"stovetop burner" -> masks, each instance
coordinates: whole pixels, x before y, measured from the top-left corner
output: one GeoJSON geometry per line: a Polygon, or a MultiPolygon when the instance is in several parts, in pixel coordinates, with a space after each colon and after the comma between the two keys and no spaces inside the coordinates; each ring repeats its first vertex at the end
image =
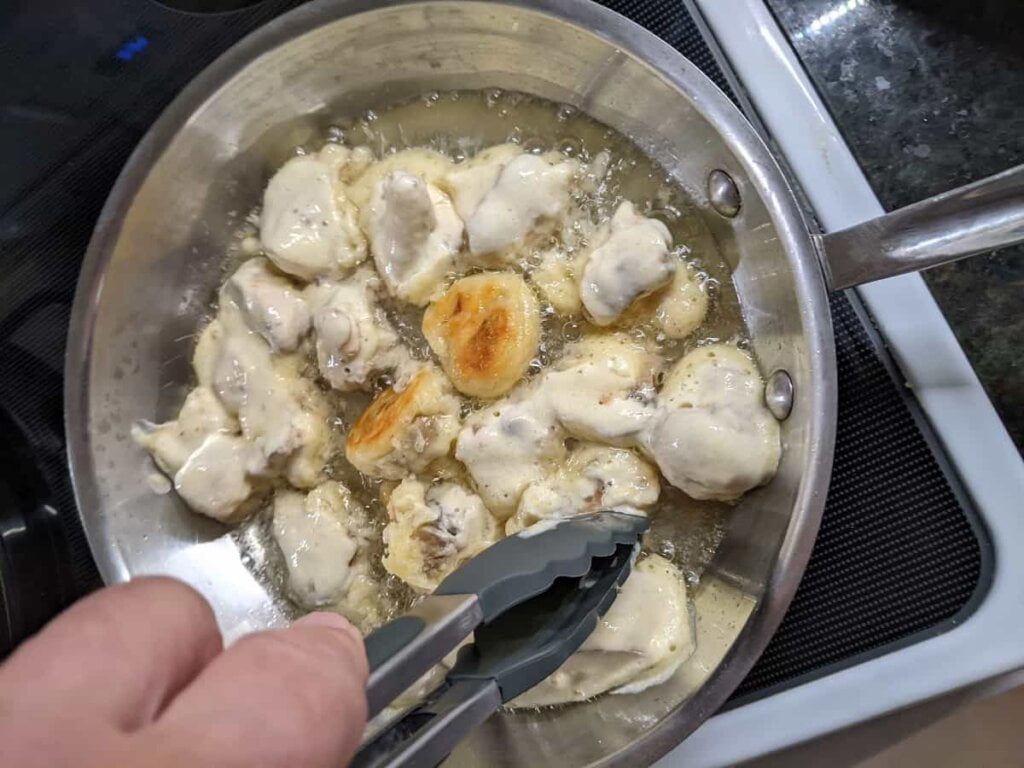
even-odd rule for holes
{"type": "MultiPolygon", "coordinates": [[[[44,1],[0,8],[0,71],[19,73],[0,82],[4,184],[0,192],[0,241],[5,267],[0,278],[0,543],[0,654],[71,600],[100,585],[76,514],[64,452],[62,402],[64,338],[77,274],[95,219],[129,153],[161,110],[194,75],[239,38],[299,2],[267,0],[233,12],[198,15],[172,9],[192,0],[94,0],[70,5],[44,1]]],[[[915,404],[905,393],[854,294],[832,296],[840,385],[838,434],[835,469],[819,539],[797,596],[777,635],[733,701],[739,703],[941,631],[961,620],[983,593],[990,569],[989,545],[915,404]]],[[[649,28],[687,56],[744,108],[743,93],[701,32],[698,19],[676,0],[608,0],[605,4],[649,28]]]]}

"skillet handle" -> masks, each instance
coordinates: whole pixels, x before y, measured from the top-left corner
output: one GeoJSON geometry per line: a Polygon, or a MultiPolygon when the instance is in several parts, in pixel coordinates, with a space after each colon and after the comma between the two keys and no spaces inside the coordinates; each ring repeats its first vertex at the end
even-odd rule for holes
{"type": "Polygon", "coordinates": [[[482,621],[482,611],[476,594],[434,595],[425,597],[407,613],[383,626],[366,637],[364,641],[370,672],[367,688],[368,714],[371,719],[456,647],[482,621]]]}
{"type": "Polygon", "coordinates": [[[905,273],[918,271],[974,255],[1024,242],[1024,164],[998,174],[905,207],[846,229],[821,236],[818,241],[830,289],[837,290],[905,273]]]}

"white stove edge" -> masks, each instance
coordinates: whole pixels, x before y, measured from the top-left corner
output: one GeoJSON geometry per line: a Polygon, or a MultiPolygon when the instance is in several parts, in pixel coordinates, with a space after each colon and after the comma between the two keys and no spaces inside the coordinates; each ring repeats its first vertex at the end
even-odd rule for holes
{"type": "MultiPolygon", "coordinates": [[[[859,295],[868,307],[989,530],[994,549],[995,567],[991,588],[979,607],[963,624],[940,635],[716,716],[657,764],[662,768],[728,766],[783,749],[1024,666],[1024,559],[1012,556],[1014,543],[1024,542],[1024,464],[928,289],[919,275],[907,275],[858,288],[859,295]]],[[[882,207],[786,39],[762,0],[696,0],[698,7],[810,200],[822,225],[831,232],[882,214],[882,207]]]]}

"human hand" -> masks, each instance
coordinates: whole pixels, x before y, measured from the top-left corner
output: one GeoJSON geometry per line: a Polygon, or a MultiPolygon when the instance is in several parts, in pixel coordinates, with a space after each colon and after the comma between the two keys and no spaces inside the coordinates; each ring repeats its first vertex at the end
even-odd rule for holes
{"type": "Polygon", "coordinates": [[[225,651],[211,608],[197,592],[180,582],[165,578],[144,578],[97,592],[72,606],[21,647],[0,667],[0,766],[205,766],[258,768],[344,766],[358,746],[366,720],[365,686],[368,672],[362,641],[356,630],[337,614],[314,613],[296,622],[291,628],[246,635],[225,651]]]}

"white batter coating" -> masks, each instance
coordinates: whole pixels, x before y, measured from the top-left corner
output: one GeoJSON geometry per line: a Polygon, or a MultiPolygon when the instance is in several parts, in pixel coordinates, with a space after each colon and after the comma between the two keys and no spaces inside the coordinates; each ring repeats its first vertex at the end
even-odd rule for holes
{"type": "Polygon", "coordinates": [[[580,277],[580,297],[589,317],[598,326],[606,326],[615,322],[635,300],[650,293],[669,283],[676,269],[676,261],[669,252],[672,245],[671,236],[667,228],[661,221],[639,215],[630,201],[624,201],[618,207],[600,243],[589,254],[580,277]]]}
{"type": "Polygon", "coordinates": [[[655,412],[655,377],[661,367],[661,360],[622,333],[589,336],[567,348],[562,358],[543,376],[540,390],[550,403],[557,420],[568,433],[577,438],[620,446],[633,445],[641,431],[646,428],[655,412]]]}
{"type": "Polygon", "coordinates": [[[559,315],[569,315],[578,313],[582,307],[577,278],[576,277],[576,262],[558,249],[549,249],[543,253],[539,264],[530,274],[531,280],[543,297],[559,315]]]}
{"type": "Polygon", "coordinates": [[[275,271],[268,260],[263,258],[253,258],[243,263],[225,284],[225,291],[238,305],[250,329],[262,336],[274,351],[294,352],[312,324],[310,311],[301,293],[293,283],[275,271]]]}
{"type": "Polygon", "coordinates": [[[565,434],[554,418],[554,413],[546,399],[528,388],[513,393],[509,398],[482,409],[468,418],[456,441],[455,457],[464,463],[486,505],[499,520],[505,520],[514,512],[523,491],[529,484],[540,481],[548,474],[552,465],[561,463],[566,453],[564,442],[565,434]]]}
{"type": "Polygon", "coordinates": [[[222,522],[233,521],[237,510],[253,491],[249,476],[260,471],[264,464],[263,459],[248,441],[240,436],[218,432],[208,435],[174,475],[174,488],[182,499],[195,511],[222,522]]]}
{"type": "Polygon", "coordinates": [[[653,316],[659,328],[668,338],[682,339],[687,337],[700,327],[709,311],[709,299],[697,276],[695,268],[681,262],[676,269],[671,284],[645,299],[641,299],[637,304],[649,301],[654,305],[645,309],[653,316]]]}
{"type": "Polygon", "coordinates": [[[243,435],[261,452],[272,474],[283,472],[289,481],[303,489],[316,484],[329,447],[327,407],[322,394],[311,381],[301,376],[302,360],[295,356],[273,355],[266,341],[248,329],[238,307],[223,292],[218,320],[223,331],[213,372],[213,387],[227,409],[237,414],[243,435]]]}
{"type": "MultiPolygon", "coordinates": [[[[521,244],[540,226],[556,222],[568,207],[570,183],[577,170],[577,163],[565,160],[554,161],[550,158],[524,153],[514,157],[502,167],[495,180],[465,220],[470,253],[483,266],[494,266],[506,261],[510,250],[521,244]]],[[[462,201],[475,197],[481,185],[479,179],[474,177],[472,184],[466,185],[470,191],[463,191],[456,210],[466,212],[470,204],[462,201]]]]}
{"type": "Polygon", "coordinates": [[[775,473],[781,453],[779,426],[765,405],[763,398],[764,385],[753,359],[732,344],[714,344],[697,348],[679,361],[667,376],[659,400],[659,413],[642,441],[668,481],[695,499],[731,500],[768,481],[775,473]]]}
{"type": "Polygon", "coordinates": [[[346,280],[339,282],[325,281],[309,287],[306,292],[308,302],[314,309],[313,321],[316,354],[320,373],[332,387],[343,392],[369,388],[375,377],[408,364],[410,359],[378,301],[379,280],[371,269],[361,268],[346,280]]]}
{"type": "Polygon", "coordinates": [[[378,184],[386,177],[396,171],[413,175],[427,183],[438,187],[451,194],[443,182],[453,165],[450,159],[439,152],[422,147],[415,147],[388,154],[370,165],[345,188],[350,200],[364,213],[370,206],[378,184]]]}
{"type": "Polygon", "coordinates": [[[456,260],[463,238],[463,222],[455,211],[452,201],[438,188],[412,173],[395,170],[376,183],[371,201],[364,215],[364,227],[368,233],[376,268],[391,295],[420,306],[427,304],[443,287],[445,279],[455,270],[456,260]]]}
{"type": "Polygon", "coordinates": [[[172,477],[209,434],[220,432],[235,434],[238,430],[237,420],[226,410],[212,390],[205,386],[198,386],[189,393],[176,419],[160,424],[142,421],[132,426],[132,435],[136,442],[148,450],[159,468],[172,477]]]}
{"type": "Polygon", "coordinates": [[[511,160],[524,153],[518,144],[506,143],[485,148],[470,158],[452,167],[446,175],[443,184],[451,196],[458,215],[465,221],[469,220],[489,191],[495,186],[501,173],[511,160]]]}
{"type": "Polygon", "coordinates": [[[346,487],[338,482],[326,482],[305,495],[286,489],[278,490],[274,497],[272,533],[286,561],[289,589],[301,604],[309,608],[336,607],[358,626],[373,626],[380,619],[379,586],[373,577],[368,549],[373,532],[367,511],[354,500],[346,487]]]}
{"type": "Polygon", "coordinates": [[[295,157],[285,163],[271,179],[264,194],[260,225],[260,240],[267,254],[280,270],[305,280],[326,277],[339,278],[365,259],[367,254],[366,241],[358,225],[357,210],[346,194],[343,178],[365,166],[369,159],[366,149],[354,150],[330,143],[317,154],[295,157]]]}

